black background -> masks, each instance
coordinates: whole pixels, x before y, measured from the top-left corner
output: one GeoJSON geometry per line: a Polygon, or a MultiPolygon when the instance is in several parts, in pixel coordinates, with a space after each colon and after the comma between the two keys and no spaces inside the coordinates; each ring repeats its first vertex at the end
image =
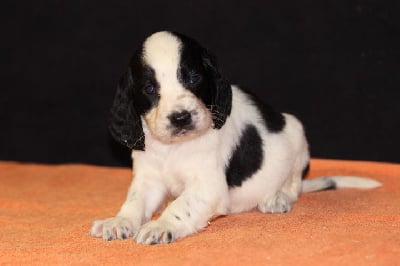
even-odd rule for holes
{"type": "Polygon", "coordinates": [[[82,1],[41,0],[37,1],[1,1],[1,30],[0,159],[54,163],[76,162],[111,165],[129,165],[129,153],[110,139],[107,130],[108,113],[119,78],[124,71],[132,54],[141,41],[152,32],[165,29],[178,31],[193,37],[216,54],[222,71],[231,81],[253,92],[280,111],[295,113],[304,123],[314,157],[400,162],[398,151],[400,147],[399,97],[400,81],[400,1],[367,0],[279,1],[190,1],[116,1],[88,0],[82,1]]]}

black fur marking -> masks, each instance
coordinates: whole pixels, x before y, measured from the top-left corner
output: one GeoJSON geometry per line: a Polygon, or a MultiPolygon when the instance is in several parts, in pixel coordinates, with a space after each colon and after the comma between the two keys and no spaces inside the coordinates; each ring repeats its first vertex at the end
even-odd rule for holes
{"type": "Polygon", "coordinates": [[[262,116],[265,124],[269,132],[273,133],[277,133],[281,132],[284,128],[286,124],[285,118],[282,113],[278,112],[271,107],[271,106],[260,101],[260,99],[249,93],[248,94],[253,102],[261,113],[262,116]]]}
{"type": "Polygon", "coordinates": [[[309,161],[303,170],[302,173],[302,178],[303,180],[308,173],[309,173],[310,167],[310,163],[309,161]]]}
{"type": "Polygon", "coordinates": [[[131,149],[144,150],[145,146],[145,140],[141,120],[141,116],[147,112],[153,107],[157,105],[159,98],[158,89],[159,91],[159,85],[156,79],[154,70],[143,62],[143,52],[141,47],[136,52],[130,61],[129,67],[127,71],[121,78],[111,110],[110,131],[115,140],[131,149]],[[143,90],[150,85],[155,88],[155,93],[150,95],[143,90]]]}
{"type": "Polygon", "coordinates": [[[179,216],[175,215],[174,214],[175,219],[179,221],[181,221],[181,218],[179,216]]]}
{"type": "Polygon", "coordinates": [[[211,111],[213,118],[214,128],[219,129],[222,127],[231,111],[232,97],[231,85],[230,85],[229,81],[222,76],[219,71],[216,58],[209,51],[202,47],[193,39],[179,33],[174,32],[173,34],[179,38],[182,43],[180,59],[180,65],[178,69],[177,77],[181,84],[187,89],[193,92],[206,106],[211,111]]]}
{"type": "Polygon", "coordinates": [[[238,145],[234,151],[230,160],[228,166],[225,171],[227,180],[229,187],[241,186],[242,182],[248,178],[258,170],[261,166],[263,159],[263,151],[262,147],[263,143],[261,138],[256,128],[252,125],[247,125],[243,132],[238,145]]]}
{"type": "Polygon", "coordinates": [[[140,118],[140,116],[135,109],[133,98],[133,81],[131,69],[127,69],[129,70],[121,77],[113,103],[111,110],[110,123],[109,129],[112,137],[118,142],[132,149],[144,150],[144,135],[140,118]]]}
{"type": "Polygon", "coordinates": [[[149,111],[152,107],[156,106],[158,102],[160,97],[158,93],[160,86],[156,79],[155,75],[155,71],[149,66],[142,62],[142,58],[133,57],[131,61],[132,74],[134,83],[133,90],[133,96],[135,100],[135,108],[139,115],[142,115],[149,111]],[[156,92],[150,95],[145,92],[145,88],[150,85],[154,86],[156,92]]]}

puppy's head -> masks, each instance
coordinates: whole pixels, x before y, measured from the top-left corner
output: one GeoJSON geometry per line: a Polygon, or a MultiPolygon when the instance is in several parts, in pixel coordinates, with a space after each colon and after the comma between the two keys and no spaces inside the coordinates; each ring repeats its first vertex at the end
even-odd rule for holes
{"type": "Polygon", "coordinates": [[[181,34],[169,32],[158,32],[147,38],[132,58],[128,69],[120,81],[111,111],[111,123],[110,130],[113,137],[118,141],[132,149],[144,150],[145,144],[143,129],[145,126],[153,137],[164,143],[171,143],[180,142],[195,138],[203,134],[211,128],[220,129],[230,113],[232,96],[229,82],[220,75],[214,57],[194,40],[181,34]]]}

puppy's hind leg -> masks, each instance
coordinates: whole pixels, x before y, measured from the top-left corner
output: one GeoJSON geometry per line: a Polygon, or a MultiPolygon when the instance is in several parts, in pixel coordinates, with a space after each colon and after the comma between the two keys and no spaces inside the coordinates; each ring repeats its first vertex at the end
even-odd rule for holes
{"type": "Polygon", "coordinates": [[[273,196],[264,198],[264,200],[259,203],[257,207],[260,212],[267,213],[285,213],[290,211],[292,207],[293,202],[297,201],[298,197],[301,192],[301,183],[302,185],[301,179],[302,177],[301,172],[296,169],[295,170],[283,185],[281,189],[274,194],[273,196]]]}
{"type": "Polygon", "coordinates": [[[258,202],[257,208],[260,212],[265,213],[285,213],[290,211],[292,207],[292,201],[288,195],[281,191],[278,191],[276,194],[269,198],[259,203],[258,202]]]}

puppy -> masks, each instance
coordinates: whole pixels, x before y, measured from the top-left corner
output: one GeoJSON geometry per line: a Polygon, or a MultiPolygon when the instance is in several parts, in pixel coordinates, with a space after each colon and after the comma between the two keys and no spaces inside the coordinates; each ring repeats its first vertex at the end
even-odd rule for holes
{"type": "Polygon", "coordinates": [[[115,139],[132,150],[134,177],[125,202],[115,217],[94,221],[90,232],[93,237],[101,237],[105,240],[124,239],[132,236],[136,242],[148,244],[168,243],[196,232],[207,226],[209,220],[215,216],[243,212],[256,209],[264,213],[281,213],[288,212],[301,193],[335,187],[350,187],[371,188],[381,185],[377,181],[353,177],[329,177],[301,182],[308,168],[310,156],[302,124],[294,116],[277,112],[267,105],[262,105],[256,98],[233,85],[221,75],[214,56],[192,39],[178,33],[164,31],[156,33],[147,38],[131,59],[128,70],[121,78],[112,107],[110,132],[115,139]],[[150,220],[168,195],[175,199],[167,206],[158,219],[150,220]]]}

